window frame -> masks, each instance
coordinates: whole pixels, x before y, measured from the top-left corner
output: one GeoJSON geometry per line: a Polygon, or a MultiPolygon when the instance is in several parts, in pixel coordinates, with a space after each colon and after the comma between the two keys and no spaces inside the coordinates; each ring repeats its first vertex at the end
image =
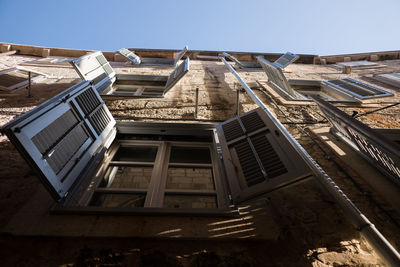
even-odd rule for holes
{"type": "Polygon", "coordinates": [[[258,55],[257,59],[263,67],[268,77],[268,84],[279,93],[292,101],[305,102],[312,102],[312,98],[306,96],[309,95],[318,95],[323,98],[325,94],[333,98],[333,100],[329,100],[329,102],[340,103],[345,103],[360,104],[360,101],[353,96],[344,91],[339,88],[331,86],[325,81],[311,80],[302,80],[292,79],[288,80],[284,74],[281,68],[277,67],[272,63],[259,56],[258,55]],[[319,87],[319,90],[307,90],[307,88],[316,86],[319,87]],[[304,86],[304,89],[295,89],[291,86],[304,86]]]}
{"type": "MultiPolygon", "coordinates": [[[[238,210],[233,207],[229,199],[228,186],[224,176],[221,172],[222,164],[219,160],[219,155],[216,150],[215,141],[216,134],[214,125],[205,124],[197,125],[190,125],[184,124],[188,127],[184,131],[191,134],[198,133],[198,136],[210,136],[210,142],[174,141],[132,140],[115,139],[108,149],[99,154],[97,159],[87,166],[86,171],[81,175],[86,177],[71,189],[70,194],[63,200],[55,204],[51,209],[51,213],[56,214],[90,214],[113,215],[174,215],[219,216],[234,216],[238,215],[238,210]],[[106,173],[113,157],[121,145],[136,146],[155,146],[159,147],[155,161],[151,181],[156,185],[149,185],[149,189],[124,189],[120,190],[116,189],[98,189],[98,186],[106,173]],[[184,165],[202,167],[200,166],[211,165],[215,190],[184,190],[166,189],[167,173],[169,164],[174,165],[184,165]],[[113,192],[122,191],[136,193],[146,192],[154,197],[153,204],[149,206],[139,207],[135,208],[90,206],[89,204],[95,192],[113,192]],[[185,193],[192,195],[211,195],[216,197],[217,208],[164,208],[162,205],[165,194],[186,195],[185,193]],[[211,164],[174,163],[169,162],[170,149],[174,145],[188,147],[208,147],[210,152],[211,164]],[[152,179],[155,174],[158,178],[152,179]],[[156,184],[159,182],[163,184],[156,184]]],[[[149,123],[141,122],[117,122],[117,132],[128,134],[147,134],[164,133],[166,125],[166,135],[174,135],[182,131],[180,128],[183,124],[149,123]]],[[[140,162],[130,164],[147,165],[151,164],[140,162]]]]}
{"type": "Polygon", "coordinates": [[[102,53],[98,51],[70,61],[71,64],[82,79],[90,81],[102,97],[114,98],[118,98],[122,97],[127,98],[161,98],[177,83],[178,83],[189,70],[189,58],[187,58],[171,72],[169,76],[163,75],[117,74],[105,57],[102,53]],[[146,94],[146,89],[157,89],[155,94],[146,94]],[[128,87],[126,92],[117,93],[119,87],[128,87]],[[118,84],[122,81],[125,81],[124,84],[118,84]]]}

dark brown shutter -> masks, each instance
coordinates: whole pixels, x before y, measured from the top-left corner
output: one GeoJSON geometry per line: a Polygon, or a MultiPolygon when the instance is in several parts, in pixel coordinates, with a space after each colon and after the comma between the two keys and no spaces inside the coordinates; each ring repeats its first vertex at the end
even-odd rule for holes
{"type": "Polygon", "coordinates": [[[217,126],[217,131],[221,145],[222,157],[233,201],[237,203],[261,194],[268,192],[310,176],[311,172],[305,163],[295,150],[269,117],[259,108],[227,121],[217,126]]]}

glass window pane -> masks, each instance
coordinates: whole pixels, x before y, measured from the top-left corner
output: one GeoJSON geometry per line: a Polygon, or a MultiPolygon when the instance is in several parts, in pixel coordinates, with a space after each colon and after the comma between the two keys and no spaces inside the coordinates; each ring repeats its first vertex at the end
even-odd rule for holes
{"type": "Polygon", "coordinates": [[[113,159],[113,161],[127,161],[146,162],[154,162],[156,157],[157,151],[157,147],[153,146],[123,146],[118,149],[118,150],[113,159]]]}
{"type": "Polygon", "coordinates": [[[208,147],[179,147],[175,146],[171,148],[170,161],[172,163],[203,163],[208,164],[206,163],[211,163],[211,159],[210,152],[208,147]]]}
{"type": "Polygon", "coordinates": [[[193,168],[169,167],[167,175],[167,182],[166,189],[182,189],[203,190],[214,190],[214,186],[212,168],[193,168]]]}
{"type": "Polygon", "coordinates": [[[205,196],[183,195],[166,195],[165,194],[163,207],[166,208],[217,208],[217,204],[216,197],[214,196],[205,196]]]}
{"type": "Polygon", "coordinates": [[[147,189],[149,185],[150,181],[152,175],[153,167],[145,167],[137,166],[133,167],[113,166],[114,167],[109,167],[104,177],[99,186],[100,187],[124,188],[147,189]]]}
{"type": "Polygon", "coordinates": [[[145,198],[145,194],[115,194],[99,193],[95,193],[93,196],[91,201],[89,205],[91,206],[112,207],[142,207],[144,206],[145,198]]]}

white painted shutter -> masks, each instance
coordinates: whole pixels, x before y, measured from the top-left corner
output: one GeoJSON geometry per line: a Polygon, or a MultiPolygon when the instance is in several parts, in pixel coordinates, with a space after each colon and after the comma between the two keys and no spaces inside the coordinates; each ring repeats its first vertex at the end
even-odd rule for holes
{"type": "Polygon", "coordinates": [[[117,51],[117,53],[118,53],[130,61],[135,65],[139,65],[141,62],[141,61],[140,57],[135,54],[131,51],[125,48],[123,48],[117,51]]]}
{"type": "Polygon", "coordinates": [[[164,93],[164,94],[174,86],[189,70],[189,58],[186,58],[180,65],[175,68],[175,69],[170,75],[165,86],[164,93]]]}
{"type": "Polygon", "coordinates": [[[98,52],[91,53],[71,61],[70,62],[75,69],[83,80],[91,81],[94,86],[98,92],[101,92],[107,88],[114,83],[116,78],[116,74],[107,60],[102,53],[98,51],[98,52]]]}
{"type": "Polygon", "coordinates": [[[37,172],[43,183],[54,198],[58,199],[64,197],[92,157],[104,143],[115,131],[115,121],[96,90],[87,82],[81,82],[13,121],[4,126],[2,130],[27,161],[37,172]]]}
{"type": "Polygon", "coordinates": [[[357,98],[362,100],[366,99],[389,96],[393,96],[393,94],[389,92],[384,90],[362,82],[351,78],[346,78],[344,79],[336,79],[324,81],[324,83],[340,90],[357,98]]]}
{"type": "Polygon", "coordinates": [[[229,120],[217,126],[217,130],[222,152],[222,157],[233,201],[238,203],[264,193],[272,191],[284,186],[291,184],[311,175],[311,172],[307,165],[276,126],[269,118],[261,108],[259,108],[229,120]]]}
{"type": "Polygon", "coordinates": [[[400,145],[391,139],[397,140],[399,139],[392,138],[388,139],[383,135],[352,117],[329,103],[317,97],[313,97],[313,99],[318,105],[320,109],[325,115],[331,124],[332,126],[333,133],[341,138],[342,140],[359,153],[373,165],[383,172],[387,176],[389,177],[400,186],[400,145]]]}
{"type": "Polygon", "coordinates": [[[289,84],[281,69],[282,68],[278,68],[268,61],[262,57],[258,56],[257,59],[268,76],[269,82],[282,91],[286,92],[286,93],[294,98],[298,98],[299,94],[294,91],[289,84]]]}
{"type": "Polygon", "coordinates": [[[290,52],[288,52],[286,53],[280,57],[275,61],[272,64],[279,68],[283,69],[290,64],[296,61],[299,57],[297,54],[294,54],[290,52]]]}

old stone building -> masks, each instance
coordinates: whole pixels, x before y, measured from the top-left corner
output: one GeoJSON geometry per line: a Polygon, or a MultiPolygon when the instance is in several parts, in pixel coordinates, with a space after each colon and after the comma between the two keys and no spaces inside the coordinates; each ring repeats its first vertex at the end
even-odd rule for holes
{"type": "Polygon", "coordinates": [[[217,51],[129,49],[117,52],[98,52],[0,43],[0,115],[3,134],[0,138],[1,151],[0,189],[2,262],[7,266],[102,266],[231,266],[388,266],[396,262],[400,244],[399,189],[400,93],[400,51],[331,56],[289,54],[277,61],[281,54],[217,51]]]}

